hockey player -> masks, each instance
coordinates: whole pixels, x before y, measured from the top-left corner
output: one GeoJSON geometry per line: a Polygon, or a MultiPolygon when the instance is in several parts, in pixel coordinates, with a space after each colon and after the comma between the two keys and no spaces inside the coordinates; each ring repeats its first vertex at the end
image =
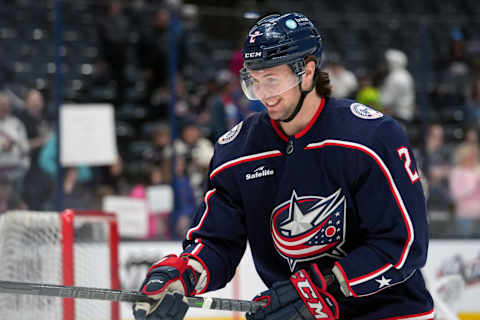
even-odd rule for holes
{"type": "Polygon", "coordinates": [[[413,154],[405,134],[397,123],[389,117],[355,101],[330,98],[329,76],[318,68],[323,49],[321,38],[311,21],[302,14],[289,13],[282,15],[270,15],[257,22],[250,30],[244,45],[244,68],[241,73],[242,88],[249,99],[259,100],[266,106],[266,111],[255,114],[237,125],[218,140],[210,167],[208,190],[183,243],[183,254],[166,256],[150,268],[141,287],[141,292],[159,301],[153,305],[138,304],[134,306],[135,319],[182,319],[188,309],[181,295],[193,295],[222,288],[233,278],[248,241],[258,274],[269,289],[255,298],[266,302],[266,307],[255,313],[247,315],[247,319],[403,319],[416,320],[433,319],[433,303],[420,271],[426,260],[428,241],[425,201],[413,154]]]}

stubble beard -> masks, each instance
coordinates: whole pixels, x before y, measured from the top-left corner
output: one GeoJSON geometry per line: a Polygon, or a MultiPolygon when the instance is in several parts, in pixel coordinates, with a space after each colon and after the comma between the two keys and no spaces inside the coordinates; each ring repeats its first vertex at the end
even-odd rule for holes
{"type": "Polygon", "coordinates": [[[271,111],[273,112],[267,110],[269,115],[272,120],[279,121],[283,121],[284,119],[288,119],[288,118],[292,113],[294,110],[294,106],[292,109],[290,106],[285,109],[286,110],[280,111],[271,111]]]}
{"type": "Polygon", "coordinates": [[[280,118],[275,120],[279,121],[283,121],[289,118],[295,111],[296,105],[289,105],[285,110],[280,118]]]}

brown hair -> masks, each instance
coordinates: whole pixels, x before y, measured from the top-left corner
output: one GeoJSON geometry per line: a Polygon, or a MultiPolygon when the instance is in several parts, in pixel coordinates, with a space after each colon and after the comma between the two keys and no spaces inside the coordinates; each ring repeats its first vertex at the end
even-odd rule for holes
{"type": "Polygon", "coordinates": [[[307,63],[313,60],[316,64],[314,80],[315,80],[315,88],[317,92],[317,94],[321,97],[329,97],[331,96],[332,86],[330,83],[329,74],[326,72],[320,70],[319,65],[319,61],[313,56],[309,56],[305,58],[305,63],[307,63]]]}

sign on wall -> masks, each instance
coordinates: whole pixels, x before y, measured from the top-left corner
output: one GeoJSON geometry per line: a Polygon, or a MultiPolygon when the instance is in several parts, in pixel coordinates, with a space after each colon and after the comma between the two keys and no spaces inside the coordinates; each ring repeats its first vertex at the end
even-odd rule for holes
{"type": "Polygon", "coordinates": [[[60,150],[60,157],[62,165],[66,166],[87,165],[110,165],[115,163],[118,158],[114,118],[114,110],[112,105],[108,104],[65,104],[60,109],[60,133],[61,137],[60,150]]]}
{"type": "Polygon", "coordinates": [[[118,219],[119,233],[121,237],[142,239],[147,237],[149,225],[148,208],[146,200],[122,196],[109,195],[104,197],[102,206],[104,211],[107,212],[115,213],[118,219]]]}

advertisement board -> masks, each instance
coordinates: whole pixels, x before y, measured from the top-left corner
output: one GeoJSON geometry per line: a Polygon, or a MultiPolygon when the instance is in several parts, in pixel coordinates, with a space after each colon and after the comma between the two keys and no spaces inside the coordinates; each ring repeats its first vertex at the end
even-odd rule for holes
{"type": "MultiPolygon", "coordinates": [[[[422,271],[429,287],[437,299],[442,299],[436,303],[436,309],[440,310],[440,305],[446,306],[449,312],[460,315],[460,319],[469,320],[480,319],[480,305],[477,300],[480,295],[480,240],[431,240],[426,267],[422,271]]],[[[137,290],[143,280],[148,267],[161,257],[167,254],[181,252],[181,242],[126,242],[120,244],[120,257],[122,288],[137,290]]],[[[251,300],[254,296],[266,289],[263,283],[257,275],[248,247],[234,278],[224,289],[205,294],[207,296],[235,299],[251,300]]],[[[190,308],[187,314],[186,319],[240,319],[244,315],[231,312],[190,308]]],[[[122,319],[132,319],[131,308],[128,304],[122,304],[122,319]]],[[[439,316],[435,319],[452,319],[439,316]]]]}

